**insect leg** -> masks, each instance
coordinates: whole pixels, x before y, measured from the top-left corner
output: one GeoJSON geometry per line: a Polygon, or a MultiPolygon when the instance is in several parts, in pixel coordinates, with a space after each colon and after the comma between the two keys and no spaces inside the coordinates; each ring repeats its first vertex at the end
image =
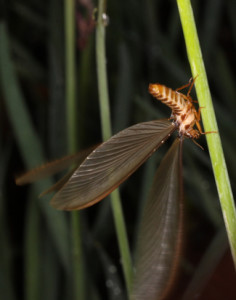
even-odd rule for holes
{"type": "Polygon", "coordinates": [[[179,91],[186,88],[190,86],[193,80],[192,81],[192,77],[191,77],[188,83],[176,89],[175,90],[175,91],[179,91]]]}
{"type": "Polygon", "coordinates": [[[199,102],[197,100],[193,100],[191,96],[189,96],[191,95],[187,96],[183,94],[180,95],[187,101],[197,103],[199,102]]]}
{"type": "Polygon", "coordinates": [[[203,135],[211,133],[217,133],[217,131],[213,131],[203,132],[202,129],[200,122],[201,118],[200,112],[201,114],[201,109],[205,107],[199,107],[199,108],[198,112],[196,112],[194,113],[196,118],[196,125],[198,129],[202,136],[203,135]]]}
{"type": "Polygon", "coordinates": [[[190,95],[192,89],[194,85],[196,79],[198,75],[193,79],[194,78],[190,78],[189,83],[184,85],[179,88],[178,88],[174,91],[178,91],[183,89],[189,87],[189,89],[187,93],[187,95],[182,94],[183,98],[188,101],[198,103],[198,101],[193,100],[191,96],[190,95]]]}
{"type": "Polygon", "coordinates": [[[191,78],[189,83],[191,83],[191,84],[188,91],[187,96],[188,98],[190,94],[196,79],[198,76],[199,75],[195,76],[195,78],[193,79],[191,78]]]}
{"type": "Polygon", "coordinates": [[[199,107],[198,111],[195,111],[194,114],[196,118],[196,125],[198,129],[201,134],[204,134],[202,130],[201,123],[200,125],[201,115],[201,109],[205,107],[199,107]]]}

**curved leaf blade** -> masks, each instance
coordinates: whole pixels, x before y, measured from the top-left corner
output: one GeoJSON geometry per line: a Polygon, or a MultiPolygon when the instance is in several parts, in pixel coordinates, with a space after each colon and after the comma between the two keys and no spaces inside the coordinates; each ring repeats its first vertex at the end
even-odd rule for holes
{"type": "Polygon", "coordinates": [[[182,149],[182,141],[178,137],[163,159],[155,175],[153,183],[144,211],[140,227],[140,232],[138,236],[138,243],[136,265],[136,271],[134,279],[132,296],[131,299],[140,300],[151,300],[164,299],[167,293],[171,287],[174,279],[178,263],[181,245],[182,219],[182,173],[181,163],[182,149]]]}
{"type": "Polygon", "coordinates": [[[70,210],[77,209],[81,209],[92,205],[99,201],[109,194],[125,180],[172,134],[176,129],[175,125],[167,120],[158,120],[137,124],[120,132],[98,147],[92,152],[74,173],[65,185],[54,197],[51,202],[52,206],[58,209],[70,210]]]}

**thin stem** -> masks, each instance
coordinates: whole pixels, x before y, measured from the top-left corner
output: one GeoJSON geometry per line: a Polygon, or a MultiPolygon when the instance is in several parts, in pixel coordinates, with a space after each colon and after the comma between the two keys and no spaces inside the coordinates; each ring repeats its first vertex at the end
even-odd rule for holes
{"type": "Polygon", "coordinates": [[[66,54],[65,61],[66,85],[66,96],[67,114],[68,144],[69,152],[74,152],[76,149],[76,106],[76,73],[75,66],[76,68],[75,47],[75,5],[74,0],[66,0],[65,3],[65,56],[66,54]]]}
{"type": "MultiPolygon", "coordinates": [[[[76,140],[77,142],[76,121],[77,110],[76,103],[76,58],[75,51],[76,47],[75,38],[75,4],[74,0],[66,0],[65,3],[65,50],[66,86],[67,124],[68,146],[69,153],[77,151],[77,147],[76,140]]],[[[73,268],[74,270],[73,275],[74,299],[81,300],[85,299],[85,282],[84,278],[83,257],[82,249],[80,216],[80,212],[72,212],[71,215],[72,244],[72,250],[73,268]]]]}
{"type": "Polygon", "coordinates": [[[98,82],[99,98],[100,110],[102,126],[102,130],[103,140],[106,140],[111,137],[112,133],[111,128],[110,111],[108,91],[107,75],[106,68],[105,45],[105,26],[103,23],[103,16],[105,15],[104,8],[104,0],[99,0],[98,16],[96,32],[96,50],[97,62],[98,82]]]}
{"type": "MultiPolygon", "coordinates": [[[[98,85],[100,108],[102,127],[102,131],[103,139],[106,140],[111,136],[111,127],[110,114],[109,101],[108,90],[107,77],[106,66],[105,43],[105,24],[104,20],[105,12],[105,0],[99,0],[98,5],[98,16],[96,32],[96,49],[97,63],[98,81],[98,85]]],[[[127,288],[129,295],[131,290],[132,270],[132,265],[126,230],[125,227],[125,223],[119,194],[118,189],[111,194],[111,199],[112,207],[115,223],[119,246],[122,259],[122,265],[127,288]]]]}
{"type": "Polygon", "coordinates": [[[211,159],[218,192],[228,237],[235,266],[236,266],[236,213],[235,206],[226,165],[220,137],[213,106],[207,78],[198,37],[191,5],[190,0],[177,0],[178,7],[184,34],[188,56],[189,61],[191,68],[193,77],[198,76],[196,83],[196,90],[200,106],[205,108],[201,110],[205,131],[217,131],[218,133],[207,134],[206,136],[211,159]]]}

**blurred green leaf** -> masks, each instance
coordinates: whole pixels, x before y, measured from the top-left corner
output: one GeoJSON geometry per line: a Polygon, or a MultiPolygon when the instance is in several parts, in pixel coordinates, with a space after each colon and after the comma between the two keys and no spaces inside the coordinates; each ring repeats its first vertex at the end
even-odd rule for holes
{"type": "MultiPolygon", "coordinates": [[[[34,129],[24,101],[14,69],[10,55],[9,38],[6,26],[2,21],[0,24],[0,76],[7,112],[13,128],[16,140],[23,159],[26,166],[29,169],[41,164],[45,161],[39,139],[34,129]]],[[[39,205],[46,218],[48,226],[63,264],[67,271],[70,269],[69,256],[68,230],[64,213],[56,211],[50,207],[45,196],[45,200],[38,199],[39,205]]],[[[46,180],[40,183],[35,183],[35,188],[38,194],[48,186],[52,184],[51,180],[46,180]]]]}

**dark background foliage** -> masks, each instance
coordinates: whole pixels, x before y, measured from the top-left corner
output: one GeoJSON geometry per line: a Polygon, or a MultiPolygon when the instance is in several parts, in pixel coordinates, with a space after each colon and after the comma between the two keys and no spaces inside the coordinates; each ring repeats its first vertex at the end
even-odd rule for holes
{"type": "MultiPolygon", "coordinates": [[[[63,1],[9,0],[1,2],[1,33],[5,32],[8,39],[8,62],[1,51],[1,63],[9,74],[2,72],[0,90],[0,198],[0,298],[7,299],[39,299],[68,299],[71,295],[71,260],[62,253],[69,253],[69,213],[56,212],[48,206],[48,198],[37,200],[37,194],[42,187],[16,187],[14,181],[15,175],[42,162],[67,154],[67,144],[65,113],[65,51],[63,1]],[[14,115],[8,108],[8,93],[19,88],[13,99],[14,115]],[[21,114],[23,106],[29,118],[29,128],[25,128],[26,116],[21,114]],[[27,140],[28,153],[23,150],[21,140],[27,140]],[[17,129],[14,124],[17,119],[22,126],[17,129]],[[27,135],[30,130],[34,137],[32,141],[27,135]],[[20,97],[23,104],[16,100],[20,97]],[[37,150],[41,153],[39,158],[37,150]]],[[[188,82],[191,77],[177,7],[175,1],[133,0],[119,1],[109,0],[107,4],[108,23],[106,38],[108,79],[113,131],[115,133],[135,123],[169,116],[169,109],[156,101],[148,94],[147,87],[150,82],[160,82],[174,89],[188,82]]],[[[205,148],[204,152],[190,141],[186,141],[184,146],[185,218],[185,246],[178,283],[173,294],[173,299],[181,299],[185,293],[199,293],[199,299],[234,299],[236,294],[234,281],[235,276],[226,238],[216,188],[204,136],[199,143],[205,148]]],[[[235,78],[236,23],[235,19],[236,1],[212,0],[194,0],[192,3],[208,77],[232,186],[234,192],[236,179],[235,128],[236,95],[235,78]]],[[[83,211],[83,231],[88,299],[124,299],[125,294],[113,221],[107,198],[99,204],[83,211]],[[109,285],[111,277],[113,285],[109,285]]],[[[82,149],[101,140],[95,57],[95,24],[90,18],[97,3],[76,0],[77,54],[78,146],[82,149]]],[[[121,186],[122,201],[132,250],[134,250],[138,216],[152,179],[156,167],[171,142],[167,142],[162,149],[121,186]]],[[[1,34],[0,43],[6,43],[1,34]]],[[[193,299],[187,294],[186,299],[193,299]]]]}

